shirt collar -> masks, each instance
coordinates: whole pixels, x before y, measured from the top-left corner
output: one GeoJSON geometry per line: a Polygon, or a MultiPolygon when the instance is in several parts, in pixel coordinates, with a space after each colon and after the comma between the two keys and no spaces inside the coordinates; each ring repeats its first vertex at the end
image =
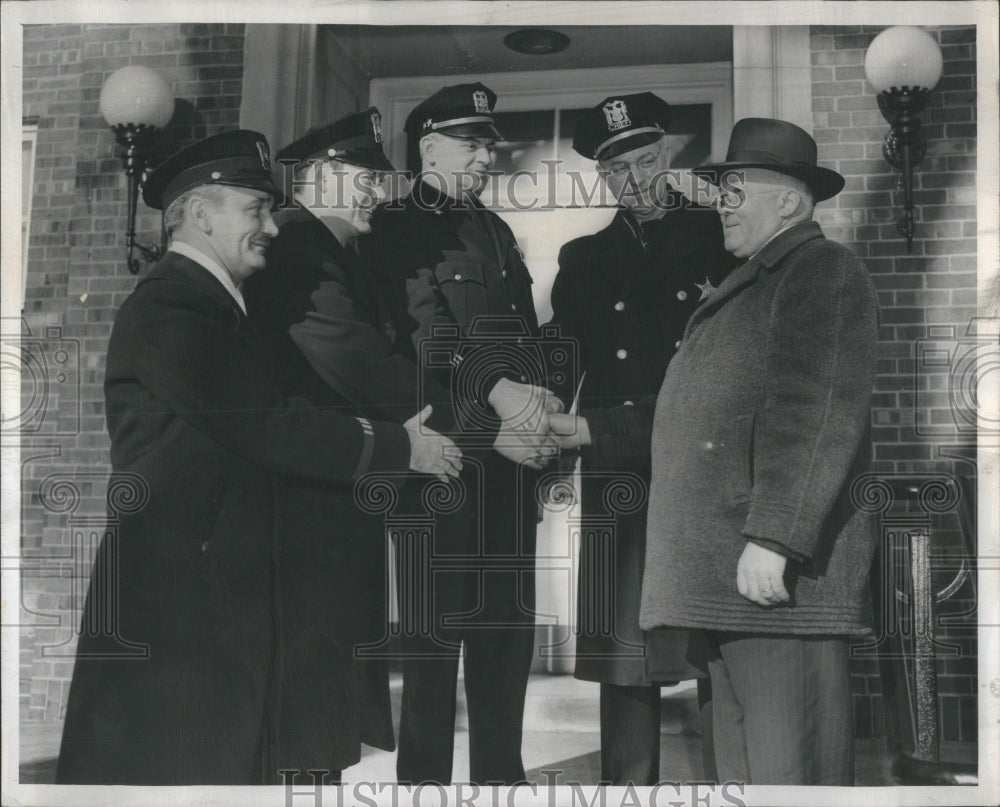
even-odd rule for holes
{"type": "Polygon", "coordinates": [[[190,259],[203,267],[219,281],[244,313],[248,313],[242,293],[233,281],[231,276],[215,261],[200,250],[186,242],[174,240],[171,244],[168,251],[173,251],[190,259]]]}

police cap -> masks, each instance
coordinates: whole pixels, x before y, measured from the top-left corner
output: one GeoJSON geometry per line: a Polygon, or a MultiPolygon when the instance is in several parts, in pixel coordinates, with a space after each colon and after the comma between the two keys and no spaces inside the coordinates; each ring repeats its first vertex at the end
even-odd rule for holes
{"type": "Polygon", "coordinates": [[[449,136],[469,138],[480,137],[502,138],[492,117],[497,97],[494,92],[480,83],[446,86],[420,103],[409,115],[404,126],[405,131],[413,141],[433,132],[438,132],[449,136]]]}
{"type": "Polygon", "coordinates": [[[261,133],[248,130],[234,130],[207,137],[175,153],[145,175],[142,187],[143,201],[152,209],[163,210],[180,195],[198,186],[212,184],[255,189],[271,193],[278,200],[282,195],[272,182],[269,144],[261,133]]]}
{"type": "Polygon", "coordinates": [[[590,159],[605,160],[656,141],[665,134],[672,118],[668,103],[649,91],[644,93],[610,96],[582,115],[575,128],[572,145],[575,151],[590,159]]]}
{"type": "Polygon", "coordinates": [[[375,171],[394,171],[393,166],[384,154],[380,111],[374,106],[365,111],[353,114],[325,126],[313,127],[302,137],[285,146],[275,155],[278,162],[302,161],[320,158],[331,158],[363,168],[375,171]]]}

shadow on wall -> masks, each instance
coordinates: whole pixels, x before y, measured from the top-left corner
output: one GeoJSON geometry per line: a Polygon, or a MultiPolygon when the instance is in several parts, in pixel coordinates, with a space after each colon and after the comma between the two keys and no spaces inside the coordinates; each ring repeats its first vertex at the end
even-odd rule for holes
{"type": "Polygon", "coordinates": [[[149,166],[154,167],[179,150],[207,136],[207,126],[202,113],[195,105],[185,99],[176,99],[174,113],[168,125],[156,135],[149,161],[149,166]]]}

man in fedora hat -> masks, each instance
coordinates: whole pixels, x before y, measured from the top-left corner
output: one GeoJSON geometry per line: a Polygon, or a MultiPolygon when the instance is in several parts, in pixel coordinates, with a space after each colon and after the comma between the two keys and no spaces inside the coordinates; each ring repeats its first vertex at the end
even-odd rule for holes
{"type": "MultiPolygon", "coordinates": [[[[580,155],[596,161],[601,177],[620,205],[618,212],[601,232],[570,241],[562,247],[551,297],[554,319],[564,336],[577,341],[583,379],[578,397],[581,410],[629,405],[656,394],[691,313],[735,264],[724,248],[719,219],[713,209],[693,203],[669,183],[670,147],[667,135],[672,117],[669,103],[649,92],[607,97],[580,117],[573,133],[573,147],[580,155]]],[[[645,550],[646,506],[609,513],[605,487],[621,481],[615,469],[594,464],[592,453],[585,451],[581,471],[584,528],[581,537],[575,677],[600,682],[601,780],[611,784],[653,785],[660,780],[660,685],[706,675],[687,663],[688,632],[666,629],[647,631],[639,629],[638,612],[645,550]],[[613,563],[609,564],[600,549],[609,515],[614,516],[613,563]],[[593,617],[610,613],[610,620],[593,617]]],[[[644,486],[648,486],[648,467],[640,470],[644,486]]]]}
{"type": "MultiPolygon", "coordinates": [[[[473,783],[515,784],[525,779],[521,751],[523,711],[534,642],[534,566],[537,508],[535,492],[537,474],[489,451],[498,428],[513,431],[542,456],[555,448],[548,431],[548,411],[558,406],[540,379],[528,377],[524,368],[534,363],[518,361],[520,339],[535,344],[539,333],[531,292],[532,281],[510,228],[481,202],[499,135],[493,117],[496,94],[478,82],[445,87],[414,107],[404,126],[421,169],[408,196],[379,208],[363,250],[386,296],[396,336],[395,350],[426,368],[435,355],[433,378],[453,399],[469,441],[480,440],[484,450],[463,449],[467,458],[462,504],[444,519],[434,512],[432,540],[415,531],[397,540],[399,578],[428,588],[424,597],[399,588],[404,681],[397,772],[400,782],[451,783],[459,658],[463,657],[470,737],[470,778],[473,783]]],[[[424,500],[421,512],[435,503],[424,500]]]]}
{"type": "MultiPolygon", "coordinates": [[[[296,725],[285,710],[288,690],[304,684],[286,677],[301,646],[293,619],[300,605],[283,565],[282,540],[296,525],[284,522],[279,498],[285,481],[351,491],[354,481],[366,473],[417,470],[448,476],[459,473],[458,450],[450,440],[420,427],[427,412],[403,425],[350,416],[283,395],[267,371],[264,348],[245,312],[244,281],[264,267],[266,249],[278,231],[270,214],[279,191],[272,183],[268,143],[259,133],[241,130],[208,137],[166,159],[144,182],[145,204],[161,211],[171,243],[166,255],[120,307],[108,347],[105,396],[114,484],[129,489],[100,546],[87,599],[57,769],[57,782],[81,784],[263,785],[282,782],[281,767],[298,762],[283,743],[333,720],[315,740],[323,749],[323,767],[334,774],[358,758],[361,726],[354,714],[356,669],[322,680],[311,720],[296,725]]],[[[311,548],[320,555],[330,543],[350,544],[356,537],[314,534],[311,548]]]]}
{"type": "MultiPolygon", "coordinates": [[[[871,605],[867,584],[876,532],[851,501],[851,485],[869,462],[869,402],[874,382],[879,318],[875,291],[863,263],[847,249],[826,239],[813,219],[814,205],[839,193],[845,182],[839,174],[818,166],[816,143],[794,124],[771,119],[743,119],[734,128],[725,162],[696,169],[719,187],[718,206],[727,250],[743,261],[691,315],[681,345],[668,368],[653,413],[651,497],[640,615],[643,629],[673,626],[704,629],[709,640],[705,659],[712,683],[715,758],[719,780],[771,785],[853,785],[852,715],[848,665],[850,641],[869,632],[871,605]]],[[[589,442],[623,464],[642,454],[640,446],[609,446],[601,436],[609,424],[564,423],[554,414],[553,426],[579,432],[569,442],[589,442]]],[[[651,416],[651,402],[622,413],[616,424],[651,416]]]]}

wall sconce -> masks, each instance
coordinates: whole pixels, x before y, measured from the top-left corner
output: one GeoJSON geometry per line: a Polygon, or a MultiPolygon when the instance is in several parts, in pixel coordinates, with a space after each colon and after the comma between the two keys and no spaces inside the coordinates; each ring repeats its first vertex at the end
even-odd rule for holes
{"type": "Polygon", "coordinates": [[[127,266],[131,274],[138,274],[139,261],[133,257],[133,249],[138,248],[146,262],[156,261],[162,256],[160,247],[135,244],[135,222],[140,179],[146,166],[152,134],[157,129],[163,128],[171,119],[174,109],[174,97],[167,82],[155,71],[147,67],[135,65],[123,67],[112,73],[105,82],[100,93],[99,108],[102,116],[115,133],[117,143],[125,148],[123,164],[128,180],[128,213],[126,237],[128,248],[127,266]]]}
{"type": "Polygon", "coordinates": [[[906,238],[908,252],[912,248],[913,226],[913,170],[926,154],[926,143],[918,116],[927,103],[942,74],[943,60],[939,46],[932,36],[920,28],[898,25],[881,32],[871,43],[865,56],[865,71],[868,81],[878,94],[877,98],[880,111],[892,127],[883,142],[883,154],[886,160],[901,176],[904,193],[904,214],[897,226],[901,235],[906,238]]]}

